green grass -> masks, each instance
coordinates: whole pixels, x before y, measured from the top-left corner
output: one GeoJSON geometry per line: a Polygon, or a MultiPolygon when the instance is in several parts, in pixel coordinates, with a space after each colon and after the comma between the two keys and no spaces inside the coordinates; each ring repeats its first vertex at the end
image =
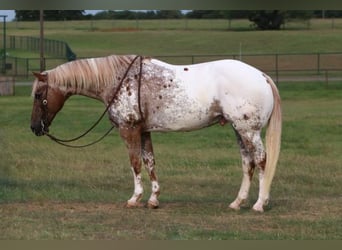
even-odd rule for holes
{"type": "MultiPolygon", "coordinates": [[[[153,137],[158,173],[162,190],[160,199],[161,207],[157,210],[124,208],[124,204],[133,191],[133,182],[125,148],[116,131],[98,145],[82,150],[64,148],[43,137],[35,137],[29,129],[31,105],[30,87],[17,87],[15,97],[1,97],[0,128],[0,197],[1,239],[341,239],[341,198],[340,194],[342,133],[341,121],[342,83],[336,83],[328,88],[319,83],[282,83],[279,88],[283,100],[284,122],[282,148],[278,169],[272,186],[271,201],[264,214],[253,213],[250,209],[257,196],[257,176],[253,181],[249,203],[239,212],[232,211],[227,207],[237,193],[241,179],[240,159],[235,137],[231,128],[218,126],[190,133],[154,133],[153,137]]],[[[74,97],[69,101],[53,123],[50,131],[57,135],[70,137],[86,129],[104,109],[101,103],[82,97],[74,97]]],[[[110,123],[103,120],[93,137],[100,136],[110,123]]],[[[148,177],[144,172],[145,202],[150,192],[148,177]]]]}

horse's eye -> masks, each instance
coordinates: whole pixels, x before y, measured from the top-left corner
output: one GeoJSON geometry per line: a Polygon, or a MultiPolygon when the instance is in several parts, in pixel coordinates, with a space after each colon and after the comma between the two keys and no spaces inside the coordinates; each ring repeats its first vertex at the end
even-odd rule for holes
{"type": "Polygon", "coordinates": [[[41,94],[35,94],[35,98],[36,100],[40,100],[42,96],[41,94]]]}

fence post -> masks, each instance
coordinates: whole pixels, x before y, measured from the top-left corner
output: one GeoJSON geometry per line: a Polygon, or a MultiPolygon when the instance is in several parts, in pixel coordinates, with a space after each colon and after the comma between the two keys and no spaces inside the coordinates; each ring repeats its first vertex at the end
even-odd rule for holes
{"type": "Polygon", "coordinates": [[[319,76],[320,72],[320,53],[317,53],[317,73],[319,76]]]}
{"type": "Polygon", "coordinates": [[[11,49],[15,49],[15,36],[10,36],[10,47],[11,49]]]}
{"type": "Polygon", "coordinates": [[[18,59],[19,58],[15,57],[15,59],[14,63],[15,61],[14,65],[15,63],[14,68],[15,76],[18,75],[18,59]]]}
{"type": "Polygon", "coordinates": [[[29,60],[30,59],[26,58],[26,78],[28,78],[29,66],[29,60]]]}
{"type": "Polygon", "coordinates": [[[276,74],[276,81],[278,85],[279,79],[278,64],[278,53],[276,53],[275,56],[275,60],[276,74]]]}

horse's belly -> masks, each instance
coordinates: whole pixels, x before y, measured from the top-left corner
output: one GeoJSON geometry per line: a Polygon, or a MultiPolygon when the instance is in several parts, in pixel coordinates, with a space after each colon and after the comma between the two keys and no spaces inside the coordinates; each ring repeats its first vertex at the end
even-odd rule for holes
{"type": "Polygon", "coordinates": [[[184,106],[179,106],[176,108],[165,108],[162,112],[158,112],[148,119],[148,124],[146,124],[147,131],[190,131],[198,129],[212,125],[218,121],[218,117],[213,116],[208,109],[204,108],[200,109],[192,109],[188,107],[184,106]]]}

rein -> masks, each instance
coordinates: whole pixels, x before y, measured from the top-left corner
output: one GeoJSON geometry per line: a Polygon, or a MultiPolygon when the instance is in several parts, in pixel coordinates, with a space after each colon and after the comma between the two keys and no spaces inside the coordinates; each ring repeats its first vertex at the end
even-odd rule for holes
{"type": "MultiPolygon", "coordinates": [[[[112,98],[104,111],[98,119],[90,128],[80,135],[71,139],[61,139],[56,137],[46,132],[43,133],[48,136],[50,139],[59,144],[67,147],[76,148],[82,148],[90,146],[95,144],[99,142],[103,139],[112,131],[115,126],[113,124],[106,133],[96,140],[90,143],[82,145],[74,145],[68,144],[68,143],[76,141],[80,139],[85,136],[95,128],[107,113],[110,107],[114,102],[115,98],[116,98],[118,93],[122,86],[123,82],[127,76],[132,66],[138,57],[140,57],[140,65],[138,85],[138,104],[140,116],[143,117],[140,102],[140,91],[141,87],[142,69],[142,56],[136,56],[131,62],[127,68],[116,89],[112,98]]],[[[47,99],[43,100],[44,107],[46,107],[42,110],[44,111],[43,120],[47,120],[47,99]],[[45,105],[44,101],[46,102],[45,105]]],[[[48,93],[47,92],[48,90],[46,90],[46,98],[48,93]]],[[[44,125],[42,121],[42,125],[44,128],[44,125]]],[[[48,85],[47,88],[48,89],[48,85]]]]}

